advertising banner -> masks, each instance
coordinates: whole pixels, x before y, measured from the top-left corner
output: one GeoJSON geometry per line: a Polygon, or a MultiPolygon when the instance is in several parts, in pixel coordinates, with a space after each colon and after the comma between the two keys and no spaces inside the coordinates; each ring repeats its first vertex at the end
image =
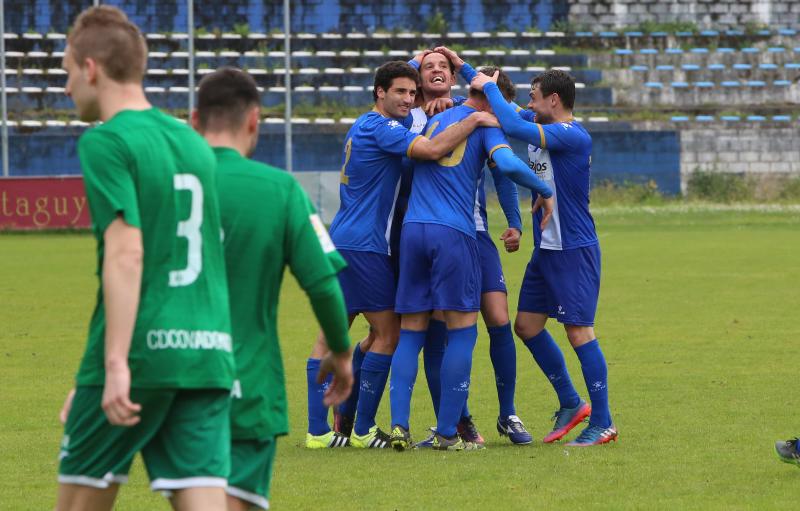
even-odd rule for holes
{"type": "Polygon", "coordinates": [[[0,230],[76,229],[89,229],[91,222],[82,176],[49,177],[0,178],[0,230]]]}

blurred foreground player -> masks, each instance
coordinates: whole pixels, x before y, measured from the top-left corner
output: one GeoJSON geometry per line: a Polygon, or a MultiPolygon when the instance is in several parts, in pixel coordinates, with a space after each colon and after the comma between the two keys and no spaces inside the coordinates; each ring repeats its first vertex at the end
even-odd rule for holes
{"type": "Polygon", "coordinates": [[[253,78],[238,69],[224,68],[205,76],[199,85],[198,106],[191,122],[212,147],[218,161],[217,178],[229,291],[236,374],[232,392],[231,413],[231,470],[227,487],[229,511],[245,510],[253,506],[268,510],[270,484],[277,437],[288,433],[287,401],[283,366],[277,332],[277,308],[284,268],[288,266],[309,298],[331,351],[321,365],[319,380],[333,370],[334,375],[325,397],[328,404],[338,404],[347,396],[352,385],[347,317],[343,297],[336,275],[345,264],[333,245],[324,226],[305,193],[295,179],[286,172],[248,159],[257,145],[260,113],[260,96],[253,78]]]}
{"type": "Polygon", "coordinates": [[[117,8],[102,6],[88,9],[79,15],[69,35],[62,67],[69,73],[65,93],[72,98],[82,121],[104,121],[81,136],[78,147],[97,245],[98,274],[101,284],[89,329],[87,348],[78,372],[74,396],[64,404],[65,432],[60,451],[58,510],[111,510],[120,483],[125,482],[135,454],[141,452],[153,489],[170,492],[174,510],[224,510],[230,447],[229,407],[234,372],[228,300],[215,178],[216,158],[204,140],[188,126],[150,106],[141,87],[148,57],[145,41],[137,27],[117,8]]]}
{"type": "MultiPolygon", "coordinates": [[[[551,69],[533,79],[528,107],[535,113],[535,123],[523,119],[500,93],[494,78],[479,74],[471,84],[484,91],[505,132],[510,136],[528,142],[530,167],[552,187],[555,203],[552,222],[542,230],[534,219],[534,252],[526,270],[520,293],[515,329],[556,391],[561,407],[555,412],[555,428],[543,440],[546,444],[560,439],[589,415],[589,424],[569,446],[587,446],[601,444],[616,440],[618,433],[612,422],[609,408],[607,365],[593,328],[600,286],[600,248],[589,206],[590,174],[592,141],[590,135],[572,116],[575,97],[575,81],[568,73],[551,69]],[[572,383],[561,351],[545,327],[548,318],[554,318],[564,325],[569,341],[578,356],[591,402],[591,407],[580,398],[572,383]]],[[[537,211],[542,198],[534,200],[533,211],[537,220],[542,214],[537,211]]]]}

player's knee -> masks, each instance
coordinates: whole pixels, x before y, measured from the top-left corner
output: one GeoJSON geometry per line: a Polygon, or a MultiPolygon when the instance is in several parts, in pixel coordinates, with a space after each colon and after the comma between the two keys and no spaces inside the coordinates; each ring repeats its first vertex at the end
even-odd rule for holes
{"type": "Polygon", "coordinates": [[[483,315],[487,327],[497,327],[506,325],[509,321],[509,317],[508,313],[505,309],[501,308],[493,308],[485,311],[483,315]]]}
{"type": "Polygon", "coordinates": [[[524,341],[536,336],[543,330],[543,325],[542,325],[528,321],[522,321],[518,317],[514,324],[514,332],[520,339],[524,341]]]}
{"type": "Polygon", "coordinates": [[[578,347],[595,339],[595,335],[593,327],[589,326],[565,325],[565,328],[569,342],[574,347],[578,347]]]}

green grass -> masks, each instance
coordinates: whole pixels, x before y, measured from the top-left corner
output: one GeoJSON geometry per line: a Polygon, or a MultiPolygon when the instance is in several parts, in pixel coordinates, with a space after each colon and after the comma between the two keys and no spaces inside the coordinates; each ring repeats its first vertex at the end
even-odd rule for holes
{"type": "MultiPolygon", "coordinates": [[[[513,447],[493,434],[497,405],[484,327],[476,349],[470,407],[487,440],[488,450],[474,453],[313,451],[302,449],[305,421],[305,364],[316,330],[306,300],[291,277],[286,280],[280,310],[280,328],[286,361],[292,432],[279,443],[271,501],[274,509],[413,510],[446,509],[791,509],[795,504],[799,470],[778,462],[772,451],[772,441],[800,433],[796,401],[797,314],[800,279],[800,207],[761,211],[744,208],[667,205],[659,208],[599,208],[595,215],[603,253],[603,280],[596,327],[609,364],[611,409],[621,437],[615,445],[579,450],[537,443],[527,447],[513,447]]],[[[95,292],[94,243],[88,235],[1,235],[2,275],[0,290],[0,504],[0,509],[51,509],[55,493],[56,458],[61,431],[56,415],[73,378],[81,353],[95,292]]],[[[518,344],[517,410],[537,440],[551,427],[548,418],[557,405],[552,391],[523,346],[518,344]]],[[[147,490],[144,469],[137,461],[129,484],[121,490],[118,509],[168,509],[167,502],[147,490]]],[[[532,240],[528,229],[520,253],[503,255],[513,311],[532,240]]],[[[412,405],[412,433],[421,436],[434,421],[422,373],[412,405]]],[[[579,390],[586,395],[576,358],[567,346],[562,328],[551,325],[579,390]]],[[[388,428],[388,394],[381,408],[379,424],[388,428]]],[[[355,339],[367,332],[361,321],[352,330],[355,339]]]]}

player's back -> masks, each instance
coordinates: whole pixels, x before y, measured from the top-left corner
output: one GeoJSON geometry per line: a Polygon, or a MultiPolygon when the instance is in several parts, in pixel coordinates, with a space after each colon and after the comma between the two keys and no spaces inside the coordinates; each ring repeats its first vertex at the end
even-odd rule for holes
{"type": "MultiPolygon", "coordinates": [[[[234,386],[234,399],[232,403],[232,433],[235,438],[262,438],[268,435],[285,434],[288,430],[283,365],[277,333],[277,306],[284,269],[294,251],[308,251],[308,246],[294,246],[298,229],[310,222],[317,222],[319,228],[324,229],[301,187],[291,175],[283,171],[246,158],[233,149],[218,147],[214,149],[218,163],[217,177],[230,301],[238,386],[234,386]]],[[[317,274],[308,270],[295,276],[305,285],[330,271],[320,267],[317,274]]]]}
{"type": "Polygon", "coordinates": [[[402,161],[407,145],[401,139],[387,147],[384,136],[394,130],[409,132],[399,121],[385,117],[374,110],[359,117],[347,134],[340,177],[340,207],[330,227],[330,234],[337,248],[359,251],[366,251],[387,254],[389,230],[403,166],[402,161]]]}
{"type": "MultiPolygon", "coordinates": [[[[476,229],[475,216],[476,191],[485,163],[495,149],[508,146],[506,138],[498,128],[481,128],[475,130],[447,156],[435,161],[417,162],[414,169],[414,176],[408,210],[404,222],[433,223],[444,225],[454,228],[474,238],[476,229]]],[[[459,122],[474,112],[473,108],[467,105],[462,105],[445,111],[431,118],[425,135],[432,139],[449,127],[459,122]]]]}
{"type": "MultiPolygon", "coordinates": [[[[101,273],[104,253],[103,232],[119,213],[126,222],[141,229],[144,255],[139,307],[129,357],[133,387],[229,388],[233,373],[227,288],[225,278],[215,177],[216,162],[213,153],[203,139],[187,126],[156,109],[141,111],[122,111],[104,124],[86,132],[80,139],[79,148],[98,245],[98,274],[101,273]]],[[[79,384],[103,384],[103,338],[105,322],[101,287],[90,331],[89,345],[79,373],[79,384]]]]}

